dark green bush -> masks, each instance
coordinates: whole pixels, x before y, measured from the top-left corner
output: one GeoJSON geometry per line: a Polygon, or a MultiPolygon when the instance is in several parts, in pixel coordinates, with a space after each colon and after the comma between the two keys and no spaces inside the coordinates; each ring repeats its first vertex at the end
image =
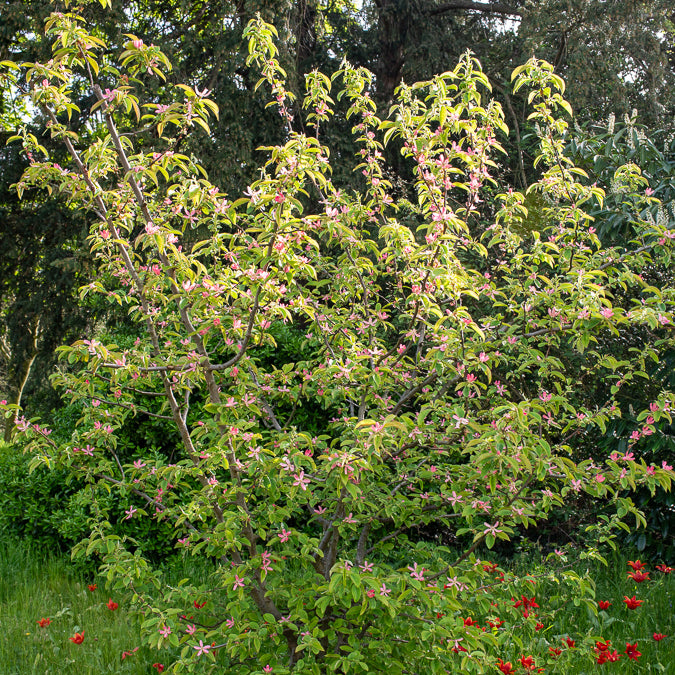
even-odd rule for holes
{"type": "Polygon", "coordinates": [[[65,471],[39,467],[31,473],[29,469],[29,458],[24,455],[20,447],[0,442],[0,531],[4,536],[17,537],[51,551],[64,551],[83,536],[87,529],[87,510],[77,497],[80,486],[74,483],[65,471]]]}

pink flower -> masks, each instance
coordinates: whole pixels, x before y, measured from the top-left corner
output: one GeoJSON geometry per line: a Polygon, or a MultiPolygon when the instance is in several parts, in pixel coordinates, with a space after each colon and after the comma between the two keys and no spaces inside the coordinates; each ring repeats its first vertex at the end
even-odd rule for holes
{"type": "Polygon", "coordinates": [[[171,633],[172,632],[170,627],[166,625],[164,625],[159,629],[159,633],[165,638],[169,638],[168,637],[171,633]]]}
{"type": "Polygon", "coordinates": [[[199,656],[203,654],[208,654],[210,649],[211,649],[211,645],[205,645],[201,639],[198,646],[193,646],[193,648],[198,651],[197,652],[198,657],[199,656]]]}
{"type": "Polygon", "coordinates": [[[424,581],[424,568],[418,571],[418,567],[416,561],[411,568],[410,566],[407,568],[410,572],[410,576],[414,579],[420,581],[424,581]]]}
{"type": "Polygon", "coordinates": [[[282,528],[282,532],[277,535],[280,539],[282,543],[286,543],[289,539],[292,533],[284,528],[282,528]]]}
{"type": "Polygon", "coordinates": [[[295,480],[293,486],[301,487],[302,490],[305,491],[307,490],[307,486],[310,482],[309,478],[305,477],[304,471],[300,471],[299,474],[294,475],[295,480]]]}

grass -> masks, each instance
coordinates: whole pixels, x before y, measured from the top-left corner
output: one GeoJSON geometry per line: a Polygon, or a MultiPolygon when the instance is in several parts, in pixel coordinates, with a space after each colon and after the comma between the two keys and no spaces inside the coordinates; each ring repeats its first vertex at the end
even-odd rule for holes
{"type": "Polygon", "coordinates": [[[109,598],[101,589],[90,591],[87,586],[96,582],[76,572],[67,560],[41,555],[22,546],[1,546],[0,560],[0,675],[83,675],[109,673],[138,675],[158,672],[152,669],[152,663],[158,661],[157,655],[142,647],[131,656],[121,660],[122,652],[131,650],[139,645],[138,628],[121,606],[113,612],[106,605],[109,598]],[[75,644],[68,639],[84,629],[85,635],[82,644],[75,644]],[[50,626],[40,627],[36,621],[48,617],[51,621],[50,626]]]}
{"type": "MultiPolygon", "coordinates": [[[[82,675],[107,673],[148,675],[156,672],[152,663],[171,663],[167,652],[158,653],[140,645],[138,626],[125,611],[123,598],[117,597],[119,608],[113,611],[106,606],[110,596],[101,587],[91,592],[87,586],[98,581],[79,572],[65,559],[45,555],[21,545],[0,546],[0,675],[82,675]],[[83,644],[75,644],[68,639],[82,630],[86,631],[83,644]],[[40,628],[37,621],[49,617],[51,624],[40,628]],[[122,652],[130,652],[138,646],[137,650],[123,660],[122,652]]],[[[563,660],[549,665],[545,672],[581,675],[588,673],[662,673],[675,675],[675,573],[667,575],[656,571],[649,565],[651,580],[638,584],[627,578],[627,556],[614,554],[607,567],[598,562],[580,563],[575,567],[580,574],[588,567],[596,584],[596,599],[611,601],[609,608],[596,614],[582,604],[577,606],[561,584],[542,580],[537,586],[537,597],[544,626],[527,645],[528,653],[547,653],[548,645],[560,645],[564,637],[589,635],[611,641],[613,648],[623,655],[627,642],[635,643],[642,655],[635,663],[623,656],[619,662],[600,665],[590,662],[587,669],[566,670],[563,660]],[[644,600],[643,606],[631,612],[623,601],[625,594],[644,600]],[[653,639],[654,632],[669,636],[658,642],[653,639]],[[564,611],[548,612],[562,606],[564,611]]],[[[516,572],[545,575],[547,567],[529,554],[509,563],[516,572]]],[[[515,645],[510,645],[502,656],[515,664],[521,653],[515,645]]],[[[188,576],[180,563],[168,572],[171,577],[188,576]]],[[[578,639],[576,648],[591,651],[588,643],[584,646],[578,639]]]]}
{"type": "MultiPolygon", "coordinates": [[[[613,552],[607,558],[607,566],[598,560],[579,562],[573,567],[580,576],[588,571],[595,584],[595,600],[611,602],[607,609],[595,612],[583,603],[576,604],[573,596],[560,583],[549,580],[540,581],[537,588],[537,598],[544,627],[537,633],[541,653],[545,653],[550,645],[564,649],[563,640],[568,637],[576,638],[576,649],[591,651],[593,643],[582,644],[578,636],[592,636],[593,640],[611,641],[611,651],[616,650],[621,657],[618,663],[593,664],[584,669],[566,670],[563,661],[557,666],[551,666],[545,670],[551,675],[558,673],[581,675],[610,672],[626,675],[636,673],[661,673],[675,675],[675,573],[665,574],[655,569],[653,564],[647,563],[644,569],[650,573],[650,579],[639,583],[628,578],[628,555],[613,552]],[[636,662],[625,657],[627,643],[636,644],[641,655],[636,662]],[[625,596],[642,600],[642,605],[632,611],[624,600],[625,596]],[[658,641],[653,638],[655,633],[666,634],[666,638],[658,641]],[[554,612],[555,620],[547,621],[548,610],[554,612]]],[[[546,564],[537,565],[527,559],[516,562],[516,571],[522,574],[545,574],[546,564]]],[[[514,661],[523,653],[515,649],[504,657],[514,661]]]]}

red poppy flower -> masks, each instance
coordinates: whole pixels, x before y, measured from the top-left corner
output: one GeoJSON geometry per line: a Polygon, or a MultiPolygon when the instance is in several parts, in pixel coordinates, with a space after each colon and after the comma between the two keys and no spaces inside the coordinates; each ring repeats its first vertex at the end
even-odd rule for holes
{"type": "Polygon", "coordinates": [[[44,628],[50,625],[52,619],[48,618],[41,618],[41,619],[37,621],[37,623],[40,627],[44,628]]]}
{"type": "Polygon", "coordinates": [[[88,590],[91,592],[93,592],[97,589],[97,585],[95,584],[89,584],[88,586],[88,590]]]}
{"type": "Polygon", "coordinates": [[[637,649],[637,643],[631,644],[626,642],[626,648],[625,652],[629,659],[636,660],[642,655],[637,649]]]}
{"type": "Polygon", "coordinates": [[[536,666],[535,665],[534,658],[531,656],[521,656],[519,660],[522,666],[527,670],[534,670],[536,666]]]}
{"type": "Polygon", "coordinates": [[[632,571],[634,572],[628,573],[628,578],[633,579],[636,583],[640,583],[646,580],[649,580],[649,572],[637,571],[632,571]]]}
{"type": "Polygon", "coordinates": [[[646,563],[641,562],[639,559],[635,561],[628,561],[628,566],[630,566],[633,570],[638,571],[644,568],[646,564],[646,563]]]}
{"type": "Polygon", "coordinates": [[[665,634],[659,633],[655,633],[653,634],[653,638],[655,641],[659,641],[667,637],[665,634]]]}
{"type": "Polygon", "coordinates": [[[164,671],[165,667],[163,664],[159,663],[154,663],[153,662],[152,667],[156,669],[158,673],[162,673],[164,671]]]}
{"type": "Polygon", "coordinates": [[[641,606],[643,602],[642,600],[637,600],[634,594],[631,599],[627,597],[629,596],[624,596],[624,601],[629,610],[633,610],[641,606]]]}
{"type": "Polygon", "coordinates": [[[611,601],[602,600],[598,601],[598,605],[601,610],[607,610],[611,604],[611,601]]]}
{"type": "Polygon", "coordinates": [[[562,640],[564,644],[566,644],[568,648],[575,648],[575,640],[569,637],[567,637],[562,640]]]}
{"type": "Polygon", "coordinates": [[[515,671],[511,663],[512,662],[503,662],[502,659],[498,659],[497,669],[504,675],[515,675],[515,671]]]}
{"type": "Polygon", "coordinates": [[[107,604],[105,605],[112,611],[113,611],[117,610],[119,605],[110,598],[107,604]]]}
{"type": "Polygon", "coordinates": [[[670,567],[664,564],[660,565],[655,565],[656,569],[662,572],[667,574],[672,573],[675,568],[670,567]]]}
{"type": "Polygon", "coordinates": [[[199,609],[203,608],[206,604],[206,601],[199,603],[197,600],[193,601],[193,606],[194,604],[195,609],[199,609]]]}
{"type": "Polygon", "coordinates": [[[69,640],[75,644],[81,644],[84,640],[84,631],[83,631],[79,633],[75,633],[74,637],[70,637],[69,640]]]}
{"type": "Polygon", "coordinates": [[[523,605],[526,610],[533,607],[535,608],[539,608],[539,605],[537,604],[534,595],[532,598],[528,599],[525,595],[521,595],[521,600],[515,602],[514,607],[518,608],[523,605]]]}

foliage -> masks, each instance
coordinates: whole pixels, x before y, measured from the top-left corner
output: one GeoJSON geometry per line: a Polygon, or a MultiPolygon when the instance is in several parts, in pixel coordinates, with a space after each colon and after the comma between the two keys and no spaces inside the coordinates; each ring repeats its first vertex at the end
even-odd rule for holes
{"type": "Polygon", "coordinates": [[[72,476],[64,469],[51,471],[42,466],[31,473],[29,469],[29,458],[14,446],[0,442],[0,528],[5,535],[21,539],[51,551],[64,551],[69,549],[88,532],[86,506],[72,498],[77,490],[71,483],[72,476]]]}
{"type": "MultiPolygon", "coordinates": [[[[6,675],[40,675],[51,670],[67,675],[83,672],[153,674],[152,664],[168,664],[170,652],[159,655],[139,642],[139,626],[128,611],[128,597],[113,593],[118,608],[110,611],[108,604],[111,594],[104,591],[101,581],[85,575],[73,574],[72,567],[63,560],[41,554],[19,542],[4,540],[5,545],[0,553],[0,602],[3,608],[4,639],[0,644],[0,661],[4,664],[6,675]],[[83,630],[85,638],[80,645],[71,644],[68,638],[83,630]],[[97,580],[98,589],[89,590],[97,580]]],[[[499,568],[528,578],[534,583],[543,626],[535,633],[560,651],[550,672],[563,672],[572,655],[583,649],[590,658],[597,659],[597,645],[580,641],[577,635],[594,634],[600,642],[610,641],[610,653],[615,650],[621,653],[621,672],[638,672],[645,667],[660,670],[675,659],[674,625],[669,600],[675,590],[675,577],[649,568],[652,578],[638,584],[627,577],[627,557],[611,556],[608,567],[597,561],[587,561],[573,569],[579,574],[589,574],[595,583],[595,600],[612,603],[596,614],[564,595],[564,586],[557,582],[559,569],[569,568],[564,556],[541,560],[530,552],[499,568]],[[631,666],[623,655],[625,645],[637,643],[642,656],[631,666]],[[625,606],[624,598],[639,596],[644,605],[632,611],[625,606]],[[566,611],[557,613],[553,624],[548,621],[550,608],[565,602],[566,611]],[[575,641],[575,647],[568,647],[567,638],[575,641]],[[654,634],[667,636],[656,642],[654,634]]],[[[195,559],[187,559],[185,566],[176,561],[162,574],[162,582],[169,585],[176,583],[187,573],[207,580],[216,567],[208,564],[202,571],[194,568],[195,559]]],[[[467,622],[466,633],[478,630],[473,621],[489,626],[481,615],[471,614],[468,607],[462,616],[467,622]]],[[[504,661],[517,664],[521,655],[514,641],[504,652],[504,661]]],[[[189,612],[195,620],[203,620],[209,611],[205,606],[197,609],[193,606],[189,612]]],[[[523,629],[518,622],[507,629],[506,622],[496,630],[511,630],[514,636],[523,629]]]]}
{"type": "MultiPolygon", "coordinates": [[[[173,65],[170,83],[185,82],[198,91],[207,91],[222,113],[207,139],[180,128],[160,139],[151,127],[133,130],[139,148],[198,154],[212,181],[230,194],[238,194],[257,177],[258,166],[266,160],[258,148],[274,144],[282,132],[281,120],[267,114],[255,90],[256,71],[249,66],[241,47],[243,30],[258,10],[280,30],[280,62],[288,74],[289,88],[301,98],[305,74],[316,68],[332,73],[345,55],[356,66],[367,66],[377,73],[373,97],[389,106],[399,82],[425,79],[455,63],[467,48],[475,52],[505,108],[512,135],[502,143],[510,152],[497,171],[512,172],[523,189],[531,182],[524,159],[538,151],[528,143],[527,105],[509,92],[508,73],[532,53],[549,60],[571,85],[567,96],[583,119],[598,119],[612,111],[623,113],[638,105],[648,124],[670,124],[673,108],[672,14],[669,0],[593,2],[586,0],[511,1],[498,3],[391,0],[359,3],[273,0],[231,1],[138,0],[132,3],[82,3],[81,13],[93,33],[111,45],[120,45],[130,33],[167,54],[173,65]]],[[[8,255],[0,268],[4,305],[1,330],[10,346],[0,365],[2,394],[19,403],[24,384],[34,409],[48,410],[54,400],[43,395],[54,347],[82,332],[92,312],[80,314],[69,293],[88,265],[82,234],[85,224],[74,222],[73,214],[49,204],[58,227],[44,212],[44,202],[29,200],[20,206],[0,189],[1,216],[8,225],[3,250],[14,251],[14,242],[23,241],[22,250],[39,252],[28,265],[23,255],[8,255]],[[15,293],[16,276],[36,265],[34,272],[47,281],[15,293]],[[26,337],[29,350],[14,338],[26,337]],[[17,331],[16,326],[32,327],[39,330],[17,331]]],[[[47,61],[50,45],[33,39],[52,10],[51,0],[3,0],[0,4],[0,57],[23,61],[47,61]]],[[[350,160],[355,150],[344,109],[338,101],[334,121],[322,131],[323,144],[330,148],[334,180],[346,188],[353,183],[350,160]]],[[[70,122],[84,142],[102,130],[85,80],[77,80],[70,94],[78,108],[70,122]]],[[[11,87],[3,87],[0,104],[4,141],[31,115],[17,100],[11,87]]],[[[407,164],[395,152],[385,154],[384,171],[393,184],[393,197],[414,198],[407,164]]],[[[24,168],[24,160],[9,148],[4,151],[0,184],[11,185],[24,168]]],[[[146,100],[171,104],[175,90],[159,78],[145,81],[146,100]]],[[[44,138],[48,120],[39,114],[30,130],[37,138],[44,138]]],[[[101,88],[114,88],[115,78],[104,67],[99,74],[101,88]]],[[[295,131],[303,131],[303,117],[296,105],[293,109],[295,131]]],[[[204,237],[192,232],[191,240],[204,237]]],[[[59,163],[51,147],[51,159],[59,163]]]]}
{"type": "MultiPolygon", "coordinates": [[[[598,236],[606,244],[619,245],[631,236],[631,223],[635,206],[622,188],[614,183],[613,177],[622,164],[635,164],[649,181],[648,194],[658,197],[658,201],[643,204],[639,211],[641,219],[666,226],[664,237],[675,237],[668,225],[675,217],[675,139],[667,130],[649,131],[637,121],[635,110],[632,116],[625,115],[623,120],[616,120],[612,114],[606,126],[577,129],[570,140],[568,151],[578,164],[588,172],[590,181],[609,186],[604,204],[592,210],[598,236]]],[[[637,423],[635,407],[630,405],[634,401],[655,396],[664,388],[671,389],[675,386],[675,350],[666,347],[661,353],[659,360],[648,368],[649,381],[623,381],[620,394],[629,410],[629,414],[609,424],[605,433],[597,442],[600,455],[616,449],[622,452],[628,451],[628,441],[616,443],[616,439],[627,437],[637,423]]],[[[672,494],[658,488],[654,496],[646,492],[639,495],[637,501],[647,514],[648,526],[644,532],[630,533],[627,538],[642,550],[646,548],[656,556],[672,559],[675,552],[675,514],[672,494]]],[[[633,447],[636,456],[657,464],[672,459],[675,448],[675,428],[665,420],[656,427],[656,433],[633,447]]],[[[630,333],[623,332],[611,340],[611,350],[624,359],[630,358],[630,350],[644,341],[653,339],[648,330],[630,333]]],[[[651,264],[642,271],[642,277],[649,285],[672,285],[672,266],[651,264]]],[[[629,289],[622,293],[621,303],[626,306],[636,298],[629,289]]]]}
{"type": "MultiPolygon", "coordinates": [[[[94,524],[77,551],[100,556],[106,578],[132,595],[147,645],[177,652],[172,672],[207,671],[215,661],[232,673],[489,672],[517,638],[554,667],[546,641],[538,642],[528,577],[498,576],[476,556],[521,528],[541,523],[552,509],[583,494],[612,505],[593,528],[598,542],[611,541],[614,529],[645,523],[626,491],[671,486],[673,467],[636,461],[630,451],[587,460],[594,433],[628,413],[615,380],[648,379],[648,363],[672,346],[674,288],[649,285],[640,275],[649,264],[670,265],[673,247],[666,225],[641,218],[648,183],[634,163],[619,167],[613,176],[633,210],[631,238],[612,248],[601,245],[588,211],[605,196],[564,153],[569,104],[552,65],[533,59],[514,71],[514,91],[526,92],[540,147],[533,166],[542,174],[528,191],[542,196],[537,228],[523,228],[525,196],[496,180],[505,117],[477,60],[467,53],[454,70],[400,90],[389,118],[378,119],[371,72],[345,64],[332,78],[313,71],[301,102],[286,87],[272,27],[257,19],[248,25],[249,67],[259,67],[285,128],[283,143],[266,148],[269,159],[243,197],[232,201],[210,182],[194,158],[175,150],[147,151],[133,140],[138,124],[163,133],[207,131],[219,108],[204,91],[182,84],[172,88],[166,104],[145,98],[145,81],[165,74],[170,62],[157,48],[129,35],[117,66],[100,59],[105,47],[78,15],[57,13],[46,24],[55,52],[48,63],[4,64],[14,86],[25,91],[72,156],[68,169],[56,168],[39,139],[27,131],[16,136],[33,158],[16,189],[47,186],[97,218],[88,238],[102,273],[81,292],[101,294],[133,317],[138,337],[127,348],[93,338],[59,350],[66,363],[54,379],[84,412],[64,442],[38,423],[19,416],[16,427],[31,440],[32,466],[62,467],[87,483],[94,524]],[[135,541],[116,529],[109,491],[129,502],[124,521],[157,521],[172,528],[178,551],[220,561],[209,584],[190,576],[177,585],[162,584],[135,541]],[[330,156],[321,136],[340,100],[359,145],[360,189],[343,191],[331,178],[330,156]],[[119,444],[120,429],[138,415],[161,419],[179,440],[171,459],[140,446],[135,460],[119,444]],[[87,80],[105,131],[86,144],[66,120],[80,110],[68,93],[87,80]],[[383,145],[397,147],[415,182],[415,199],[395,205],[383,168],[383,145]],[[412,530],[439,522],[470,541],[461,553],[412,540],[412,530]],[[268,357],[282,323],[305,334],[300,361],[282,363],[268,357]],[[605,348],[607,336],[647,328],[651,337],[621,360],[605,348]],[[466,631],[466,608],[488,617],[496,603],[510,622],[508,630],[466,631]],[[599,380],[609,383],[610,399],[597,401],[585,395],[599,380]],[[635,299],[626,308],[614,302],[618,292],[630,288],[635,299]],[[295,132],[292,123],[301,108],[308,133],[295,132]],[[188,228],[208,230],[209,237],[193,243],[188,228]],[[187,616],[196,603],[206,610],[203,622],[187,616]],[[102,88],[99,71],[115,82],[102,88]]],[[[675,396],[665,388],[637,413],[631,446],[671,419],[675,396]]],[[[596,613],[591,581],[562,569],[556,578],[577,601],[596,613]]],[[[593,663],[591,651],[570,652],[567,668],[593,663]]]]}

